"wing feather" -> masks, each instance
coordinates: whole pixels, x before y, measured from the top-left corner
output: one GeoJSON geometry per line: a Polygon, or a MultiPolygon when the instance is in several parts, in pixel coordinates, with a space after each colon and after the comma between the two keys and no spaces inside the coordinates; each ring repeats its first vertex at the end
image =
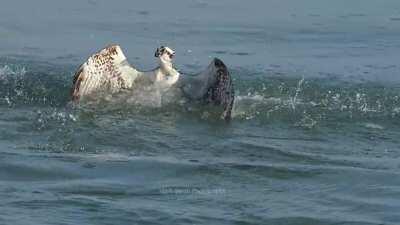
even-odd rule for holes
{"type": "Polygon", "coordinates": [[[112,45],[105,48],[93,55],[83,64],[79,68],[75,74],[73,82],[72,97],[73,101],[76,102],[82,99],[82,98],[98,91],[105,91],[116,92],[125,88],[130,88],[138,75],[138,71],[129,65],[129,64],[119,45],[112,45]]]}
{"type": "Polygon", "coordinates": [[[222,106],[223,110],[222,118],[226,120],[231,120],[231,112],[233,107],[234,101],[234,89],[231,76],[227,68],[223,62],[219,59],[215,58],[211,64],[215,66],[214,74],[212,74],[214,79],[209,79],[213,82],[209,84],[208,89],[205,98],[211,103],[222,106]]]}
{"type": "Polygon", "coordinates": [[[231,112],[233,107],[234,101],[234,89],[231,76],[227,68],[223,62],[219,59],[215,58],[204,71],[192,78],[187,77],[182,79],[180,84],[182,89],[185,96],[191,99],[197,100],[201,100],[206,103],[215,105],[220,106],[223,110],[221,117],[226,120],[231,120],[231,112]]]}

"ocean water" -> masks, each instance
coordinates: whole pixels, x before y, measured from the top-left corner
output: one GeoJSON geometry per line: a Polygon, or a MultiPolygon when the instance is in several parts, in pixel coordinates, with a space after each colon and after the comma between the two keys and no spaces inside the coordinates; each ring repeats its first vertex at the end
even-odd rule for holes
{"type": "Polygon", "coordinates": [[[2,0],[0,10],[0,225],[139,224],[272,224],[276,225],[347,224],[355,225],[400,224],[400,64],[400,2],[396,0],[336,0],[257,0],[245,1],[233,0],[107,1],[2,0]],[[150,69],[156,66],[154,51],[159,45],[169,45],[177,51],[176,66],[186,74],[193,74],[205,68],[214,56],[226,63],[234,79],[236,97],[232,122],[226,123],[213,114],[213,109],[198,105],[184,105],[177,103],[153,104],[153,96],[140,96],[140,100],[114,104],[110,102],[94,107],[73,108],[69,103],[72,78],[77,67],[93,53],[111,43],[120,44],[131,64],[142,69],[150,69]]]}

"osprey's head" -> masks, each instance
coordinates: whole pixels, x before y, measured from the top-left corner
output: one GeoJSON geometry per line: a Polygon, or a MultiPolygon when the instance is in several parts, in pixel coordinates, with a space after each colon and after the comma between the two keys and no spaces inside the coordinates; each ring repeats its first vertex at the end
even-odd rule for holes
{"type": "Polygon", "coordinates": [[[158,48],[157,48],[155,53],[155,57],[156,57],[160,59],[161,63],[170,63],[172,64],[173,59],[175,55],[175,51],[168,47],[162,46],[158,48]]]}

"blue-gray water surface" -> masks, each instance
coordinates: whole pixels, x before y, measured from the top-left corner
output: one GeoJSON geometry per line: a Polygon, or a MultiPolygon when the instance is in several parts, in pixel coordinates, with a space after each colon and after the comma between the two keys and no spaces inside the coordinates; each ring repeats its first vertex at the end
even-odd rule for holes
{"type": "Polygon", "coordinates": [[[0,10],[0,225],[139,224],[278,224],[282,225],[341,224],[361,225],[400,224],[400,18],[400,2],[396,0],[298,0],[221,0],[217,1],[205,0],[134,1],[78,0],[61,1],[47,0],[2,0],[0,10]],[[237,90],[232,122],[228,123],[220,120],[210,108],[194,104],[189,106],[176,103],[154,106],[151,99],[141,97],[140,104],[129,102],[78,108],[71,107],[69,94],[73,75],[77,67],[96,51],[111,43],[120,44],[131,64],[142,69],[150,69],[156,66],[154,51],[159,45],[169,45],[177,51],[176,66],[187,75],[199,72],[215,57],[222,59],[230,69],[237,90]]]}

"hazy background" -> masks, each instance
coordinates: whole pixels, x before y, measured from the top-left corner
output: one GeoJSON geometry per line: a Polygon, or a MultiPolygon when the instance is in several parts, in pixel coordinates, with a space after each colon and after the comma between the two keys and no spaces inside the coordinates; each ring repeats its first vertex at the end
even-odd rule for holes
{"type": "Polygon", "coordinates": [[[83,1],[79,0],[63,1],[43,0],[35,1],[13,0],[2,0],[0,10],[0,55],[21,55],[66,63],[79,64],[94,52],[110,43],[117,43],[121,45],[132,64],[147,68],[154,65],[153,53],[156,47],[162,44],[171,46],[177,50],[177,65],[183,69],[188,64],[196,64],[200,66],[208,63],[208,57],[215,56],[222,58],[232,67],[256,67],[263,70],[279,67],[283,70],[301,72],[306,76],[328,74],[339,76],[351,76],[357,79],[367,78],[377,80],[400,80],[397,75],[400,71],[397,63],[400,53],[400,2],[395,0],[340,0],[336,1],[320,0],[253,0],[245,2],[236,0],[205,1],[201,0],[181,1],[177,0],[161,1],[131,1],[125,0],[115,1],[95,0],[83,1]]]}

